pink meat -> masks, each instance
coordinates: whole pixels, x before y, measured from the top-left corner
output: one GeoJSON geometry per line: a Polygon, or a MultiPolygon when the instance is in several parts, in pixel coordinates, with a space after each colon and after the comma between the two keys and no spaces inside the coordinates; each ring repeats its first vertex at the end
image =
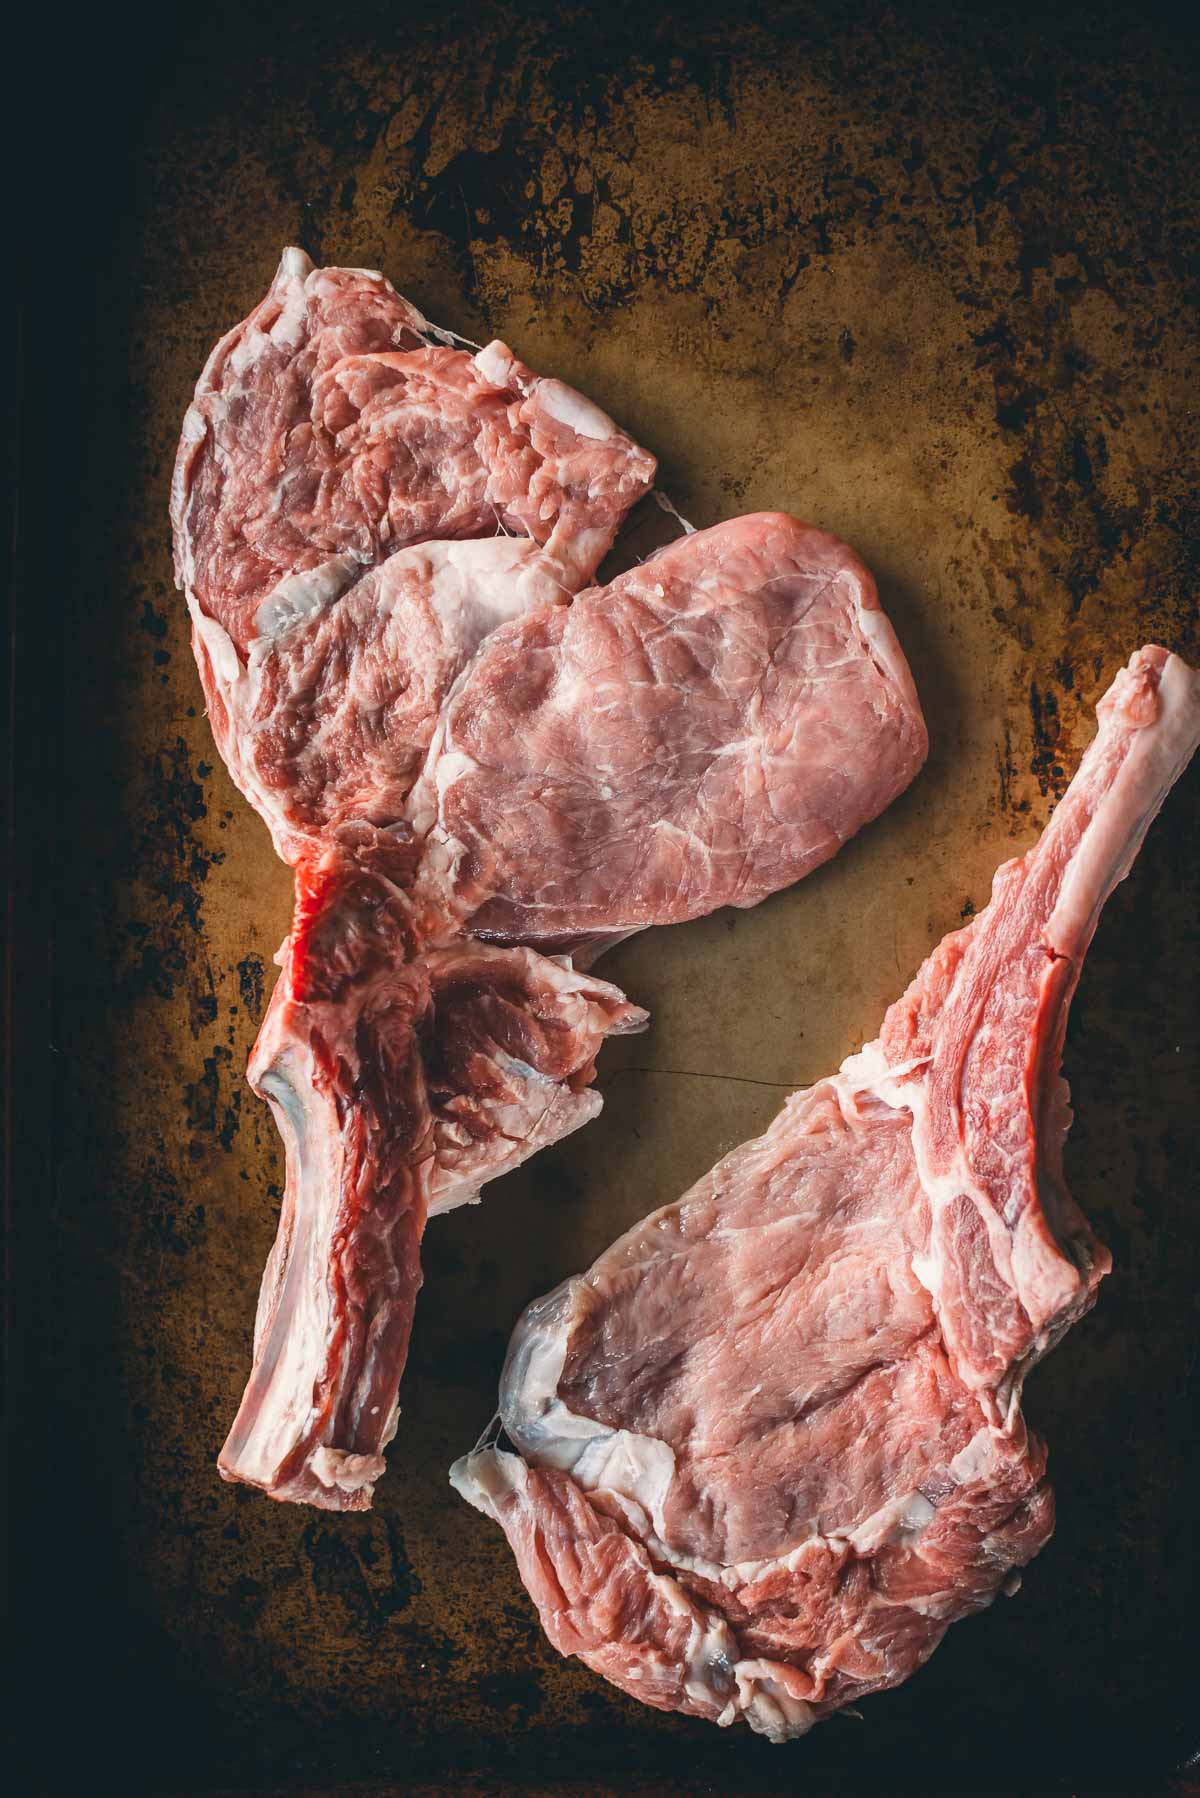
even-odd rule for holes
{"type": "Polygon", "coordinates": [[[446,694],[489,630],[527,607],[563,599],[590,579],[628,510],[652,485],[655,461],[588,400],[556,380],[537,377],[496,342],[474,356],[433,341],[438,334],[380,275],[365,270],[315,269],[302,251],[291,249],[262,303],[213,350],[185,418],[172,488],[176,575],[189,600],[195,650],[218,746],[242,792],[266,820],[280,855],[291,863],[350,818],[395,823],[446,694]]]}
{"type": "Polygon", "coordinates": [[[224,1477],[257,1485],[275,1497],[344,1511],[367,1508],[398,1418],[397,1394],[421,1280],[419,1247],[428,1215],[477,1198],[480,1186],[588,1119],[600,1106],[589,1089],[597,1052],[606,1034],[643,1028],[647,1018],[614,987],[530,952],[462,942],[422,953],[419,925],[401,888],[361,859],[333,850],[299,869],[294,926],[280,957],[282,969],[249,1066],[250,1085],[271,1105],[286,1151],[286,1184],[279,1228],[260,1292],[251,1376],[218,1464],[224,1477]]]}
{"type": "Polygon", "coordinates": [[[315,268],[301,250],[288,249],[265,300],[213,350],[185,418],[172,489],[177,581],[204,614],[217,622],[242,658],[259,635],[273,636],[288,618],[335,598],[367,568],[413,542],[520,534],[548,547],[566,587],[577,590],[593,574],[629,506],[651,488],[655,462],[591,403],[558,381],[538,379],[497,342],[475,355],[434,342],[438,332],[376,272],[315,268]]]}
{"type": "Polygon", "coordinates": [[[267,297],[213,350],[185,419],[171,496],[177,575],[188,596],[194,644],[216,742],[238,785],[267,822],[280,855],[297,869],[297,912],[249,1075],[275,1112],[288,1153],[288,1178],[277,1241],[264,1277],[251,1378],[220,1463],[224,1473],[284,1496],[344,1509],[366,1505],[391,1430],[419,1278],[419,1244],[427,1213],[477,1197],[479,1186],[596,1113],[593,1061],[604,1034],[645,1022],[614,988],[530,953],[455,943],[456,917],[406,897],[418,849],[404,807],[446,696],[491,629],[532,606],[558,605],[591,576],[629,507],[650,488],[655,462],[581,394],[532,372],[497,343],[474,355],[453,347],[375,272],[314,268],[302,251],[287,250],[267,297]]]}
{"type": "Polygon", "coordinates": [[[555,606],[568,598],[536,543],[501,537],[471,541],[427,542],[405,549],[363,574],[335,603],[297,618],[280,635],[255,639],[244,665],[220,641],[211,619],[200,617],[195,631],[215,740],[240,789],[268,824],[279,856],[292,865],[313,848],[362,823],[407,838],[406,803],[448,692],[494,627],[532,607],[555,606]]]}
{"type": "Polygon", "coordinates": [[[233,777],[296,872],[297,910],[249,1076],[277,1115],[289,1166],[279,1233],[263,1282],[251,1378],[221,1460],[222,1473],[284,1497],[342,1509],[366,1506],[396,1415],[427,1215],[477,1197],[480,1186],[593,1116],[601,1103],[590,1082],[601,1040],[646,1022],[616,989],[537,949],[597,950],[634,928],[757,900],[820,863],[910,781],[925,755],[925,731],[907,668],[864,568],[844,545],[773,514],[698,534],[568,609],[653,477],[654,461],[580,393],[530,371],[497,342],[473,355],[448,345],[377,273],[319,269],[290,249],[261,305],[212,352],[185,420],[172,493],[176,559],[215,739],[233,777]]]}
{"type": "Polygon", "coordinates": [[[430,983],[430,1007],[420,1031],[434,1126],[434,1156],[429,1205],[432,1215],[478,1199],[481,1187],[598,1115],[603,1103],[593,1086],[597,1050],[608,1035],[635,1033],[645,1028],[649,1018],[613,985],[576,971],[566,957],[549,958],[524,948],[505,948],[461,939],[423,957],[430,983]]]}
{"type": "Polygon", "coordinates": [[[582,593],[569,609],[538,607],[493,633],[445,709],[425,774],[413,795],[412,816],[454,873],[461,904],[478,904],[471,930],[506,941],[603,943],[650,924],[682,921],[724,905],[751,906],[819,866],[910,783],[926,756],[927,734],[909,671],[865,566],[844,544],[782,513],[756,514],[689,535],[602,589],[582,593]]]}
{"type": "Polygon", "coordinates": [[[1043,1445],[1027,1433],[1019,1405],[1024,1374],[1090,1306],[1110,1262],[1063,1185],[1061,1151],[1071,1114],[1059,1068],[1067,1010],[1103,901],[1126,872],[1161,802],[1200,741],[1200,676],[1158,647],[1140,650],[1099,705],[1100,732],[1037,846],[998,871],[988,910],[942,943],[885,1018],[881,1034],[831,1078],[793,1096],[765,1136],[734,1151],[682,1199],[638,1224],[582,1275],[529,1309],[515,1331],[501,1391],[502,1423],[517,1452],[487,1447],[455,1464],[452,1483],[504,1528],[551,1640],[645,1702],[786,1738],[861,1695],[903,1681],[933,1650],[951,1622],[986,1605],[1047,1540],[1054,1522],[1043,1445]]]}

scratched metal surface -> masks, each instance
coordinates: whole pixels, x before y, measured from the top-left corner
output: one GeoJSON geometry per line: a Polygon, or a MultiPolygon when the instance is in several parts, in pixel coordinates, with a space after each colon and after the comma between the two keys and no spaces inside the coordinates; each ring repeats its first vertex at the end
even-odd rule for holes
{"type": "Polygon", "coordinates": [[[932,944],[985,901],[994,865],[1032,841],[1088,739],[1092,704],[1127,653],[1147,638],[1200,657],[1195,593],[1194,236],[1197,163],[1188,62],[1170,31],[1134,12],[990,18],[843,7],[429,9],[295,5],[275,23],[243,17],[234,36],[197,17],[147,70],[123,194],[82,292],[92,358],[74,578],[62,640],[62,731],[80,795],[55,892],[53,1245],[25,1285],[43,1581],[80,1714],[51,1757],[69,1791],[577,1790],[822,1792],[1155,1789],[1188,1757],[1195,1608],[1192,1328],[1200,1253],[1195,1190],[1200,779],[1184,780],[1102,923],[1073,1014],[1066,1061],[1079,1114],[1066,1161],[1074,1188],[1117,1262],[1095,1312],[1030,1382],[1027,1411],[1050,1441],[1060,1529],[1016,1599],[959,1628],[909,1686],[785,1749],[640,1709],[545,1645],[500,1536],[449,1492],[445,1469],[488,1419],[507,1333],[519,1309],[769,1121],[788,1088],[822,1075],[867,1036],[932,944]],[[273,1232],[282,1164],[268,1116],[241,1081],[288,916],[288,878],[213,754],[168,558],[166,491],[179,419],[207,348],[260,295],[285,242],[326,261],[378,265],[433,318],[577,382],[658,453],[667,490],[696,523],[766,506],[791,509],[847,538],[869,562],[914,668],[934,746],[920,783],[830,866],[762,908],[629,942],[603,965],[654,1016],[651,1034],[603,1053],[603,1119],[431,1229],[399,1431],[372,1515],[329,1518],[220,1484],[213,1463],[244,1378],[258,1278],[273,1232]]]}

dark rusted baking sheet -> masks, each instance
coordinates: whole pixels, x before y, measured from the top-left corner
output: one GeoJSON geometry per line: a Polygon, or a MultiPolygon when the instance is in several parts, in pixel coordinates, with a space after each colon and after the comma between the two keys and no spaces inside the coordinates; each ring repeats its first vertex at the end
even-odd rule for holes
{"type": "Polygon", "coordinates": [[[1198,178],[1194,29],[1154,8],[413,6],[294,0],[290,8],[204,7],[145,26],[98,20],[25,140],[46,189],[25,241],[13,819],[10,1463],[20,1789],[72,1793],[1023,1793],[1188,1791],[1195,1722],[1195,1297],[1200,1281],[1197,904],[1200,893],[1200,770],[1183,781],[1103,920],[1074,1011],[1066,1061],[1078,1108],[1068,1176],[1117,1263],[1096,1310],[1029,1383],[1028,1414],[1050,1440],[1060,1528],[1015,1599],[956,1629],[923,1674],[787,1749],[642,1710],[545,1644],[501,1538],[449,1492],[445,1469],[488,1420],[507,1333],[520,1308],[766,1123],[790,1086],[825,1073],[865,1037],[933,942],[984,900],[995,863],[1032,841],[1088,738],[1092,703],[1133,648],[1151,638],[1198,659],[1194,261],[1198,178]],[[213,338],[257,299],[287,241],[323,260],[379,266],[433,318],[473,336],[493,333],[594,396],[661,456],[665,488],[697,524],[768,505],[788,508],[847,538],[873,567],[923,694],[934,750],[917,786],[829,867],[762,908],[629,942],[603,964],[654,1015],[652,1033],[603,1052],[604,1118],[490,1191],[482,1207],[434,1221],[392,1465],[370,1516],[320,1516],[220,1484],[213,1462],[239,1393],[282,1168],[269,1119],[241,1081],[288,915],[288,878],[215,758],[170,571],[166,491],[181,411],[213,338]]]}

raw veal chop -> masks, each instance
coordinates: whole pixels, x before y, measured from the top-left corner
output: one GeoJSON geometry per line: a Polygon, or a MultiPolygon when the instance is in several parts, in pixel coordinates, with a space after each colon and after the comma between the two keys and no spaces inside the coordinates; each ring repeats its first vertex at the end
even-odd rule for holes
{"type": "Polygon", "coordinates": [[[281,956],[284,968],[251,1063],[251,1079],[275,1109],[288,1153],[288,1181],[277,1240],[263,1282],[252,1377],[220,1464],[227,1476],[338,1508],[367,1504],[380,1449],[393,1428],[426,1214],[475,1196],[481,1183],[595,1113],[600,1098],[588,1090],[596,1049],[607,1030],[640,1027],[645,1016],[612,989],[535,955],[454,946],[455,920],[435,903],[414,911],[405,890],[420,854],[404,808],[446,694],[492,627],[529,607],[561,603],[590,577],[629,507],[650,488],[655,461],[579,393],[535,375],[498,342],[474,355],[453,347],[374,271],[315,268],[301,250],[287,250],[264,301],[213,350],[185,418],[171,495],[177,577],[186,594],[213,733],[234,778],[267,823],[279,854],[297,868],[297,917],[281,956]]]}
{"type": "Polygon", "coordinates": [[[295,920],[248,1073],[253,1088],[270,1103],[286,1150],[287,1178],[279,1227],[260,1291],[252,1372],[218,1465],[226,1478],[257,1484],[273,1496],[341,1510],[366,1508],[398,1420],[397,1396],[420,1282],[420,1244],[428,1214],[476,1197],[482,1184],[595,1115],[601,1102],[590,1086],[597,1051],[606,1034],[643,1028],[647,1016],[610,985],[536,953],[460,940],[420,952],[406,900],[385,874],[335,850],[300,865],[295,920]]]}
{"type": "Polygon", "coordinates": [[[765,1136],[734,1151],[682,1199],[635,1226],[583,1274],[529,1308],[514,1334],[500,1393],[502,1425],[517,1452],[487,1446],[457,1462],[450,1477],[463,1496],[503,1526],[551,1641],[646,1703],[787,1738],[863,1694],[901,1682],[930,1655],[951,1622],[985,1606],[1050,1537],[1054,1517],[1042,1443],[1027,1432],[1019,1405],[1024,1374],[1090,1306],[1111,1261],[1064,1187],[1061,1150],[1071,1118],[1060,1063],[1067,1011],[1101,908],[1200,739],[1200,677],[1161,648],[1138,651],[1099,705],[1099,732],[1037,846],[999,869],[988,909],[941,944],[886,1016],[879,1037],[818,1085],[793,1095],[765,1136]]]}

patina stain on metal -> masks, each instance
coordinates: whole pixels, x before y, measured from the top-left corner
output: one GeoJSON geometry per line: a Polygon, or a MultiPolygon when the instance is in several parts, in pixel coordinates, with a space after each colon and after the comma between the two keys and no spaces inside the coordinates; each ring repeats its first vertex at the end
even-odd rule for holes
{"type": "Polygon", "coordinates": [[[994,866],[1033,841],[1090,736],[1093,703],[1133,648],[1153,638],[1197,660],[1194,319],[1188,308],[1198,177],[1185,58],[1137,19],[943,17],[846,7],[345,9],[298,5],[272,27],[247,19],[235,44],[193,27],[146,94],[135,168],[94,298],[105,357],[89,404],[122,427],[90,439],[85,566],[65,668],[68,726],[106,803],[88,806],[58,898],[55,1026],[62,1070],[48,1377],[85,1518],[80,1546],[105,1604],[117,1678],[136,1686],[136,1728],[96,1737],[128,1757],[95,1790],[859,1791],[1099,1788],[1110,1775],[1154,1790],[1188,1754],[1188,1644],[1194,1633],[1194,1410],[1185,1387],[1200,1256],[1196,1179],[1198,780],[1184,780],[1103,920],[1072,1018],[1066,1061],[1078,1109],[1067,1174],[1116,1265],[1095,1310],[1029,1384],[1028,1415],[1050,1440],[1060,1528],[1016,1599],[959,1628],[909,1686],[785,1749],[639,1708],[546,1646],[501,1537],[449,1492],[445,1470],[488,1421],[508,1330],[522,1307],[768,1122],[788,1089],[827,1072],[868,1035],[933,943],[985,902],[994,866]],[[576,382],[659,454],[664,487],[698,525],[763,506],[789,509],[843,536],[868,560],[911,661],[931,726],[932,757],[915,787],[831,865],[764,907],[629,942],[602,967],[654,1015],[650,1034],[603,1051],[603,1119],[431,1228],[399,1432],[371,1515],[327,1517],[220,1484],[213,1464],[246,1375],[257,1284],[273,1232],[283,1166],[269,1117],[242,1081],[289,913],[289,879],[214,754],[170,567],[166,492],[180,417],[212,341],[258,299],[289,241],[325,262],[378,266],[432,318],[576,382]]]}

